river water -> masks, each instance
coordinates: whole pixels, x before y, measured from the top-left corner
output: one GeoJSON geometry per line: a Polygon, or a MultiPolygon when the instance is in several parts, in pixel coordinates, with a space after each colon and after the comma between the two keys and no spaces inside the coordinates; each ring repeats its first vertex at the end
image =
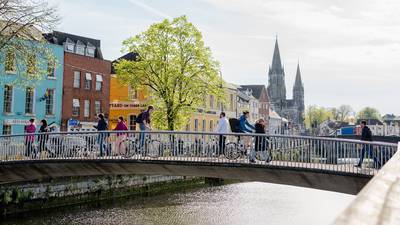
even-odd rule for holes
{"type": "Polygon", "coordinates": [[[331,192],[265,183],[253,182],[249,183],[239,183],[214,187],[209,187],[177,193],[145,197],[136,197],[131,199],[115,201],[111,203],[57,210],[53,210],[12,220],[3,221],[3,224],[41,225],[45,224],[66,225],[78,224],[87,225],[109,225],[113,224],[124,225],[136,224],[143,225],[171,224],[176,225],[198,225],[202,224],[211,225],[245,225],[250,224],[287,225],[326,225],[331,224],[335,217],[353,200],[354,196],[331,192]]]}

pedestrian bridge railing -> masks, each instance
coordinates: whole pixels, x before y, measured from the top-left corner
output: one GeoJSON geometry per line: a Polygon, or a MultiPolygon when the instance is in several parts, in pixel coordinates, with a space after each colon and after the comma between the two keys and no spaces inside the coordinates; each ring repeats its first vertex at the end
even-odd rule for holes
{"type": "Polygon", "coordinates": [[[17,135],[6,135],[0,136],[0,163],[16,161],[52,160],[56,159],[71,160],[83,159],[90,160],[103,159],[161,160],[195,162],[255,164],[272,166],[305,168],[328,171],[338,171],[348,173],[375,175],[378,171],[397,151],[397,144],[317,137],[229,133],[225,134],[211,133],[159,131],[150,132],[119,131],[110,132],[45,133],[17,135]],[[363,159],[360,167],[354,166],[360,162],[360,158],[363,159]]]}

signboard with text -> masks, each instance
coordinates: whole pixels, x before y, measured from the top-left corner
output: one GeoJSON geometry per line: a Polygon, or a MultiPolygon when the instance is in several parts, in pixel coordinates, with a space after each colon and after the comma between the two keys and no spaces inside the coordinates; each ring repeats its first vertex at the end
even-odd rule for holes
{"type": "Polygon", "coordinates": [[[110,105],[110,109],[129,109],[138,108],[136,109],[143,108],[144,108],[148,105],[144,103],[128,102],[111,102],[110,105]]]}

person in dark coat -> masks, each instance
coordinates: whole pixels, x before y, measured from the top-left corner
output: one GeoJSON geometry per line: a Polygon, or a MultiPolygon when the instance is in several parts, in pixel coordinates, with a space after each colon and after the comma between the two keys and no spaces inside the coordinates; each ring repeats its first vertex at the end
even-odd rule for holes
{"type": "MultiPolygon", "coordinates": [[[[268,137],[264,136],[256,136],[255,139],[255,152],[251,155],[250,160],[252,162],[254,162],[256,157],[256,154],[260,154],[261,159],[266,161],[269,162],[270,160],[270,158],[268,152],[268,137]]],[[[260,119],[256,122],[255,127],[255,133],[260,134],[266,134],[265,121],[264,119],[260,119]]]]}
{"type": "MultiPolygon", "coordinates": [[[[361,168],[362,166],[363,160],[365,156],[366,152],[368,155],[368,157],[373,158],[374,162],[374,166],[375,168],[379,168],[380,167],[380,163],[373,151],[373,146],[369,144],[361,144],[363,145],[360,157],[359,162],[356,166],[361,168]]],[[[361,123],[360,125],[362,129],[361,137],[361,141],[373,142],[372,136],[372,133],[370,129],[367,125],[366,121],[361,121],[361,123]]]]}
{"type": "Polygon", "coordinates": [[[44,118],[42,121],[41,119],[41,125],[39,129],[39,133],[42,133],[38,136],[39,142],[39,148],[40,152],[45,151],[46,151],[46,146],[45,146],[48,139],[48,134],[44,134],[50,131],[49,130],[47,123],[47,122],[44,118]]]}
{"type": "Polygon", "coordinates": [[[98,117],[98,125],[93,127],[97,129],[97,131],[101,132],[98,137],[98,143],[100,147],[100,156],[106,155],[108,154],[103,151],[107,151],[107,146],[106,142],[107,134],[101,131],[106,131],[108,128],[107,122],[106,122],[103,114],[99,114],[98,117]]]}

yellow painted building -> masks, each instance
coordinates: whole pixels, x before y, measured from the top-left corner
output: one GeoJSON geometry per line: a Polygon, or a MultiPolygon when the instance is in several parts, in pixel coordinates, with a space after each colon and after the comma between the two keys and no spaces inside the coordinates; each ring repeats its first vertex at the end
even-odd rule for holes
{"type": "Polygon", "coordinates": [[[237,87],[229,83],[225,83],[224,87],[225,97],[224,103],[218,102],[214,96],[210,95],[205,95],[204,106],[200,108],[191,116],[185,129],[186,131],[205,132],[214,132],[218,123],[220,113],[223,111],[225,112],[228,119],[237,117],[237,87]]]}
{"type": "Polygon", "coordinates": [[[110,86],[110,103],[109,124],[109,128],[114,129],[117,123],[118,117],[122,116],[126,121],[127,125],[130,130],[137,130],[135,122],[137,115],[147,107],[148,93],[147,89],[137,90],[132,89],[128,86],[120,84],[115,75],[111,75],[110,86]]]}

